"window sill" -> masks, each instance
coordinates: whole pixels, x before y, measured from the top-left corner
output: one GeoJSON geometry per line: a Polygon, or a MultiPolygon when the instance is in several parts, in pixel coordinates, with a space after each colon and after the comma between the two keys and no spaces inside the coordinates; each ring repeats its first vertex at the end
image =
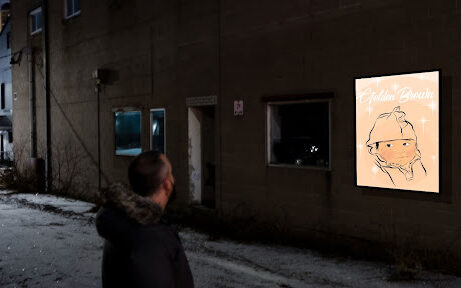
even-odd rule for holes
{"type": "Polygon", "coordinates": [[[135,157],[142,153],[142,149],[126,149],[128,150],[118,152],[117,154],[117,152],[113,155],[118,156],[122,156],[135,157]],[[134,151],[129,151],[129,150],[133,150],[134,151]]]}
{"type": "Polygon", "coordinates": [[[71,22],[79,16],[81,15],[81,11],[78,12],[73,14],[69,16],[64,16],[63,21],[62,19],[63,24],[69,23],[71,22]]]}
{"type": "Polygon", "coordinates": [[[29,36],[30,35],[32,37],[37,35],[41,33],[42,31],[42,29],[40,29],[33,32],[30,32],[29,36]]]}
{"type": "Polygon", "coordinates": [[[114,154],[114,156],[119,157],[125,158],[125,157],[129,158],[127,157],[133,158],[139,155],[140,154],[136,155],[122,154],[114,154]]]}
{"type": "Polygon", "coordinates": [[[0,116],[11,116],[12,114],[12,110],[10,109],[0,109],[0,116]]]}
{"type": "Polygon", "coordinates": [[[299,166],[287,164],[268,164],[265,166],[272,168],[286,168],[295,169],[312,170],[321,171],[330,172],[332,171],[331,167],[327,167],[309,166],[299,166]]]}

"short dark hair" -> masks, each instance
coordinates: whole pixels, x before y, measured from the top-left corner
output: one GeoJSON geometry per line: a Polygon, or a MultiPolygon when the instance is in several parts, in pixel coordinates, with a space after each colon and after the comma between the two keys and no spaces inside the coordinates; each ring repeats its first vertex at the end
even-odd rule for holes
{"type": "Polygon", "coordinates": [[[162,153],[158,151],[147,151],[138,155],[130,164],[128,170],[128,176],[130,184],[134,192],[142,196],[149,196],[153,194],[161,185],[166,175],[164,175],[163,171],[166,166],[166,162],[162,158],[162,153]]]}

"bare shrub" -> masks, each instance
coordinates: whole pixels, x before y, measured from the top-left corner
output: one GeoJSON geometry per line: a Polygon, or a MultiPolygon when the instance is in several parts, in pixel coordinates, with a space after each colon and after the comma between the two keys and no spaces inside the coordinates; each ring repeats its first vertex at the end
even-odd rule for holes
{"type": "Polygon", "coordinates": [[[411,233],[406,232],[404,233],[398,233],[396,224],[392,220],[392,223],[388,225],[383,225],[381,228],[381,237],[384,243],[385,251],[393,265],[391,272],[388,278],[389,281],[409,281],[415,279],[417,276],[423,269],[423,262],[422,255],[418,249],[416,243],[418,243],[421,236],[420,232],[417,228],[411,233]]]}
{"type": "MultiPolygon", "coordinates": [[[[90,201],[95,202],[95,196],[89,194],[90,186],[85,176],[87,171],[85,167],[84,158],[75,144],[69,140],[62,142],[58,142],[52,146],[53,159],[52,180],[51,194],[63,196],[90,201]]],[[[27,162],[29,158],[27,154],[26,145],[27,141],[16,141],[13,149],[14,159],[12,166],[4,170],[0,171],[0,185],[3,189],[14,190],[18,193],[37,193],[42,192],[43,185],[38,185],[45,182],[44,173],[41,175],[36,175],[27,162]],[[42,177],[38,180],[37,176],[42,177]]],[[[43,143],[38,142],[38,153],[44,155],[45,151],[43,143]]]]}
{"type": "Polygon", "coordinates": [[[400,246],[391,245],[387,251],[391,257],[393,262],[394,266],[389,276],[388,280],[393,281],[408,281],[413,280],[421,273],[423,269],[422,260],[421,256],[420,251],[416,250],[410,242],[408,242],[400,246]]]}
{"type": "Polygon", "coordinates": [[[70,141],[53,144],[53,171],[52,169],[53,178],[52,193],[55,194],[85,200],[95,201],[88,192],[89,188],[89,184],[86,178],[85,158],[83,157],[79,147],[70,141]]]}
{"type": "Polygon", "coordinates": [[[13,159],[11,167],[3,169],[0,173],[0,186],[4,189],[10,190],[14,190],[20,193],[37,193],[38,181],[39,180],[28,168],[26,162],[26,148],[25,141],[16,141],[13,150],[13,159]]]}

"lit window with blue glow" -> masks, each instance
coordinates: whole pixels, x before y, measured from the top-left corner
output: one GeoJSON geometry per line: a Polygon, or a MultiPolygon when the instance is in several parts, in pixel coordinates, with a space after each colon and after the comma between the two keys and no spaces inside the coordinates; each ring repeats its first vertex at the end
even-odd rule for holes
{"type": "Polygon", "coordinates": [[[165,153],[165,139],[166,141],[165,134],[165,110],[163,109],[152,109],[151,112],[151,150],[155,150],[160,152],[165,153]]]}
{"type": "Polygon", "coordinates": [[[115,112],[115,155],[135,156],[141,153],[142,150],[141,145],[141,111],[132,111],[128,112],[115,112]]]}

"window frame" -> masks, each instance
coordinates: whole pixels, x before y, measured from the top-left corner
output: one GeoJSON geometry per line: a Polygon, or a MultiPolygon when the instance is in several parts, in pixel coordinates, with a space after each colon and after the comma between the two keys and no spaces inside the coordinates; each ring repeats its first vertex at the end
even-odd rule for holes
{"type": "Polygon", "coordinates": [[[166,156],[167,150],[167,131],[166,126],[167,128],[166,120],[167,122],[166,109],[164,108],[151,108],[149,111],[149,116],[150,122],[149,129],[150,141],[149,139],[150,145],[150,150],[152,150],[152,121],[153,123],[152,114],[151,112],[162,111],[164,114],[164,152],[163,152],[166,156]]]}
{"type": "Polygon", "coordinates": [[[65,0],[64,1],[64,19],[66,19],[66,20],[77,16],[81,14],[81,0],[80,3],[80,10],[76,11],[73,10],[75,8],[75,4],[73,3],[77,0],[72,0],[73,7],[72,11],[73,13],[71,15],[67,15],[67,10],[68,6],[67,2],[69,1],[65,0]]]}
{"type": "Polygon", "coordinates": [[[141,154],[143,152],[142,143],[142,110],[140,109],[124,108],[126,109],[113,109],[112,113],[113,115],[113,126],[114,144],[113,148],[114,154],[115,156],[130,157],[135,157],[140,154],[136,155],[128,154],[117,154],[117,147],[115,126],[116,120],[116,113],[136,112],[140,112],[140,138],[141,144],[140,142],[141,150],[141,154]]]}
{"type": "Polygon", "coordinates": [[[31,36],[39,33],[42,32],[43,26],[43,18],[42,7],[40,6],[36,8],[30,11],[29,10],[28,17],[29,33],[31,36]],[[32,17],[36,15],[36,14],[41,13],[42,23],[40,23],[40,28],[33,31],[32,30],[32,17]]]}
{"type": "Polygon", "coordinates": [[[265,144],[266,152],[266,156],[265,158],[267,167],[274,167],[289,168],[302,169],[315,170],[332,171],[332,142],[331,138],[332,134],[331,126],[331,104],[332,100],[331,98],[323,99],[317,98],[312,99],[296,100],[286,100],[268,101],[266,104],[266,146],[265,144]],[[304,104],[307,103],[323,103],[328,103],[328,133],[329,137],[328,146],[329,144],[328,153],[328,167],[322,167],[311,165],[304,165],[300,166],[293,164],[279,164],[271,163],[271,112],[271,106],[276,105],[304,104]]]}
{"type": "Polygon", "coordinates": [[[2,110],[6,109],[6,98],[5,83],[1,83],[0,86],[0,110],[2,110]]]}

